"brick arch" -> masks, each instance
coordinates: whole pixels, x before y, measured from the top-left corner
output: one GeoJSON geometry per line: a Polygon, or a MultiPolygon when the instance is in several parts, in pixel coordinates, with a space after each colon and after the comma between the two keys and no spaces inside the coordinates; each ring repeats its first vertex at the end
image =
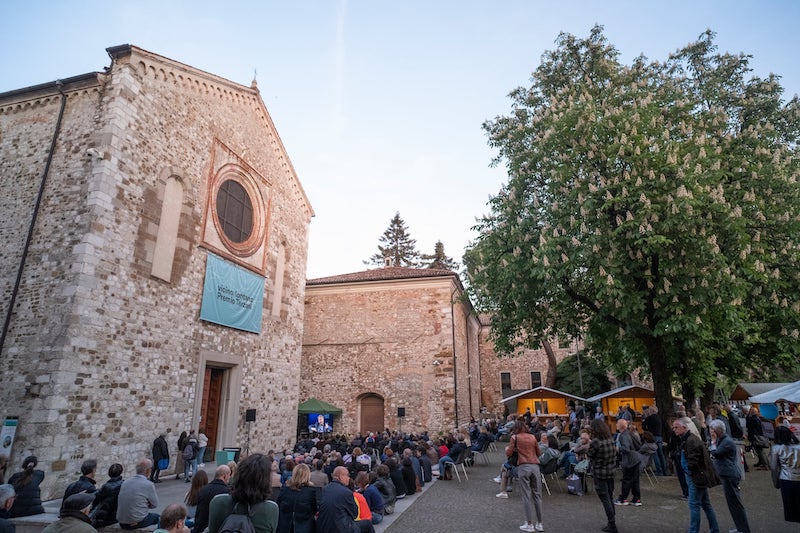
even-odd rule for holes
{"type": "Polygon", "coordinates": [[[357,399],[359,407],[359,430],[363,435],[370,431],[377,432],[382,431],[385,426],[384,422],[385,418],[385,402],[383,397],[375,393],[367,393],[362,395],[357,399]]]}

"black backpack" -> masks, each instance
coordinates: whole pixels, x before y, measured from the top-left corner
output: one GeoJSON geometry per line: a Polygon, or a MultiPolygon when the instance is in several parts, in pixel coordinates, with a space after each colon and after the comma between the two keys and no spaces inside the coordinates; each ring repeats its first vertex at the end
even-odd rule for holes
{"type": "Polygon", "coordinates": [[[218,530],[218,533],[255,533],[255,531],[252,520],[249,515],[249,508],[248,510],[248,514],[241,514],[233,512],[226,517],[218,530]]]}

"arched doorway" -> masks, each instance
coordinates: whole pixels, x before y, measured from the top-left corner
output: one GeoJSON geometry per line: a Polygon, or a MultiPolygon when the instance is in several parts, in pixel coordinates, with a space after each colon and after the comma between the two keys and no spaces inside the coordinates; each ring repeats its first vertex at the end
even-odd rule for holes
{"type": "Polygon", "coordinates": [[[368,394],[361,399],[360,408],[360,430],[362,434],[369,432],[378,432],[384,430],[384,402],[383,398],[375,394],[368,394]]]}

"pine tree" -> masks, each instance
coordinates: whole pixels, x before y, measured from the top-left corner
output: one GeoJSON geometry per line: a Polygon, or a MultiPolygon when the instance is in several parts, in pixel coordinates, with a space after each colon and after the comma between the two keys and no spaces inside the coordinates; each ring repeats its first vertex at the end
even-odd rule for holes
{"type": "Polygon", "coordinates": [[[390,222],[390,224],[379,240],[381,244],[378,245],[379,252],[370,257],[368,261],[364,261],[365,264],[379,266],[385,266],[387,258],[391,260],[391,266],[400,267],[409,267],[416,268],[419,266],[420,254],[416,248],[416,240],[411,238],[408,232],[408,228],[398,211],[390,222]]]}
{"type": "Polygon", "coordinates": [[[422,255],[422,263],[425,268],[434,269],[440,269],[456,271],[459,267],[459,263],[445,254],[443,242],[437,241],[435,245],[434,252],[432,255],[422,255]]]}

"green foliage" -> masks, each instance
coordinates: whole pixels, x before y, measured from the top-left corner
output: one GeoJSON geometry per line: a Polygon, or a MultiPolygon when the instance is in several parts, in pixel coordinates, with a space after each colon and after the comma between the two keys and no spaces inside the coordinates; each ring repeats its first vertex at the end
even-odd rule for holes
{"type": "Polygon", "coordinates": [[[432,255],[422,255],[422,264],[425,268],[434,269],[440,269],[456,271],[458,270],[459,266],[458,262],[445,254],[443,242],[437,241],[432,255]]]}
{"type": "Polygon", "coordinates": [[[580,351],[580,374],[576,355],[570,355],[564,358],[557,366],[554,388],[563,392],[586,398],[609,391],[611,387],[611,383],[606,372],[594,358],[588,356],[585,351],[580,351]],[[583,385],[583,390],[581,390],[581,380],[583,385]]]}
{"type": "Polygon", "coordinates": [[[410,237],[405,221],[401,217],[398,211],[390,221],[390,224],[379,240],[383,245],[379,244],[378,247],[379,252],[370,257],[368,261],[364,261],[365,264],[369,264],[377,266],[384,266],[386,258],[391,258],[393,266],[400,267],[413,267],[415,268],[419,266],[420,254],[416,248],[416,241],[410,237]]]}
{"type": "Polygon", "coordinates": [[[510,180],[490,203],[490,214],[478,220],[478,237],[464,258],[476,302],[493,315],[492,332],[499,350],[511,353],[518,346],[536,346],[543,338],[583,335],[587,347],[601,356],[610,370],[623,373],[638,367],[651,374],[662,411],[669,402],[669,386],[675,381],[698,389],[719,372],[735,377],[753,365],[776,369],[797,368],[800,330],[800,280],[798,239],[800,235],[797,140],[800,129],[800,108],[797,97],[786,103],[776,76],[749,79],[748,56],[717,53],[711,31],[659,63],[640,56],[630,66],[619,63],[617,52],[596,26],[585,40],[564,33],[533,74],[531,87],[513,90],[511,113],[484,124],[491,144],[500,151],[496,163],[506,164],[510,180]]]}

